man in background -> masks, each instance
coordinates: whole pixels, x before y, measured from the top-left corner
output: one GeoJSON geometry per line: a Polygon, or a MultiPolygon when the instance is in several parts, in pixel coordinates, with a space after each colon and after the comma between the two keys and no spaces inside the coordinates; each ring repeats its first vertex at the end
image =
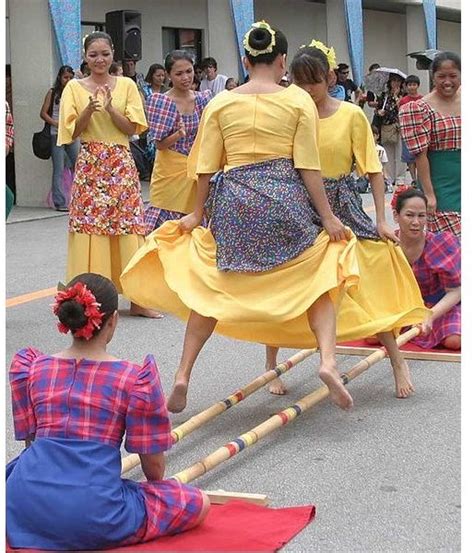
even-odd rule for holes
{"type": "Polygon", "coordinates": [[[213,97],[217,94],[225,89],[225,85],[228,77],[217,72],[217,63],[215,59],[211,57],[202,59],[201,66],[204,76],[201,81],[200,87],[200,91],[210,90],[213,97]]]}
{"type": "Polygon", "coordinates": [[[337,76],[337,84],[342,86],[345,90],[345,101],[353,102],[352,94],[355,93],[354,103],[358,104],[359,98],[361,91],[359,87],[355,84],[353,80],[349,78],[349,66],[344,63],[340,63],[335,71],[337,76]]]}

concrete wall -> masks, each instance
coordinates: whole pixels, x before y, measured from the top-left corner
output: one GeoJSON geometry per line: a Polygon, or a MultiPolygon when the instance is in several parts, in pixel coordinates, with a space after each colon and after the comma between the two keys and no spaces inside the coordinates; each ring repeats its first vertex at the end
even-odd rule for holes
{"type": "Polygon", "coordinates": [[[438,48],[443,50],[447,50],[455,52],[459,54],[461,53],[461,24],[454,22],[438,20],[437,30],[438,48]]]}
{"type": "Polygon", "coordinates": [[[326,10],[324,4],[308,2],[301,0],[255,0],[254,5],[256,20],[264,19],[282,31],[288,39],[289,45],[288,57],[290,62],[297,49],[303,44],[308,44],[312,38],[318,39],[326,42],[327,38],[326,23],[326,10]]]}
{"type": "Polygon", "coordinates": [[[365,71],[373,63],[378,63],[383,66],[392,67],[396,67],[403,71],[407,70],[407,61],[405,47],[407,41],[406,18],[404,14],[396,13],[383,12],[372,10],[363,10],[364,37],[364,55],[365,71]]]}
{"type": "Polygon", "coordinates": [[[52,165],[51,161],[40,160],[33,155],[31,143],[33,132],[41,130],[44,123],[38,116],[48,89],[52,84],[56,75],[57,63],[47,1],[29,0],[9,0],[10,43],[15,133],[15,158],[17,201],[18,205],[27,206],[45,205],[46,197],[51,185],[52,165]]]}

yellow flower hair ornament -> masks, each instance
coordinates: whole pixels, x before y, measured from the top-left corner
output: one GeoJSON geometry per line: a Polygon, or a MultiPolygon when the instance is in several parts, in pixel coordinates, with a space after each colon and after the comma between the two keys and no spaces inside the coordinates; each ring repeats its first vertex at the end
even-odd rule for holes
{"type": "Polygon", "coordinates": [[[266,21],[264,20],[253,23],[250,30],[244,35],[243,45],[246,52],[255,57],[259,55],[264,54],[271,53],[276,43],[276,33],[266,21]],[[263,50],[257,50],[253,48],[249,45],[249,37],[252,29],[265,29],[270,32],[271,37],[271,41],[268,47],[263,50]]]}
{"type": "Polygon", "coordinates": [[[321,41],[316,41],[314,38],[309,45],[302,45],[301,48],[309,47],[313,47],[318,49],[322,51],[325,55],[328,61],[330,69],[334,69],[338,67],[336,59],[336,55],[335,51],[333,47],[329,48],[321,41]]]}

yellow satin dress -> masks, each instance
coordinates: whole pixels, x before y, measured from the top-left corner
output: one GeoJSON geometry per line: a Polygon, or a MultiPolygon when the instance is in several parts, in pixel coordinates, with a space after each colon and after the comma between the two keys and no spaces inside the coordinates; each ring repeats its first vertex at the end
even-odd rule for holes
{"type": "MultiPolygon", "coordinates": [[[[216,243],[210,230],[198,226],[191,234],[181,232],[177,221],[169,221],[147,237],[144,246],[135,254],[122,275],[121,282],[126,294],[137,304],[170,312],[186,321],[191,309],[204,316],[217,318],[216,332],[230,337],[282,347],[316,347],[317,343],[308,323],[306,310],[327,291],[337,308],[350,290],[357,289],[360,279],[356,250],[358,242],[353,234],[347,241],[331,242],[323,229],[312,246],[296,257],[270,270],[257,273],[218,272],[216,265],[216,243]]],[[[276,93],[252,95],[224,92],[215,97],[208,105],[202,117],[199,132],[189,159],[191,175],[194,170],[192,164],[195,159],[197,175],[249,165],[250,174],[254,163],[282,158],[292,159],[296,168],[319,170],[318,116],[310,96],[295,85],[276,93]]],[[[421,321],[424,314],[423,303],[417,287],[408,287],[404,294],[402,305],[391,303],[391,323],[401,326],[421,321]]],[[[367,329],[354,325],[354,317],[338,319],[338,338],[342,340],[354,339],[367,335],[367,329]]]]}

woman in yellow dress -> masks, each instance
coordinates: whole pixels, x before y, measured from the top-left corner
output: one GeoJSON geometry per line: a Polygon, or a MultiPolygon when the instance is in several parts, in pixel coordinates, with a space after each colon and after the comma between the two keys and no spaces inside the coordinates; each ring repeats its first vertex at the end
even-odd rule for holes
{"type": "MultiPolygon", "coordinates": [[[[341,382],[336,365],[336,310],[344,291],[358,284],[354,236],[333,214],[328,203],[320,173],[319,154],[316,136],[318,119],[314,104],[307,93],[294,85],[285,88],[278,85],[286,69],[287,40],[281,32],[273,29],[264,21],[253,25],[244,40],[246,70],[251,74],[249,82],[232,91],[224,91],[211,100],[204,112],[193,149],[197,154],[197,197],[194,211],[179,221],[168,221],[147,237],[145,245],[132,259],[122,276],[122,284],[127,294],[138,304],[170,311],[188,321],[182,356],[168,404],[169,411],[180,412],[185,408],[190,375],[198,354],[213,331],[239,339],[287,347],[319,347],[321,354],[319,376],[328,385],[332,402],[346,410],[352,406],[352,398],[341,382]],[[203,216],[205,203],[210,216],[209,229],[198,226],[203,216]]],[[[344,337],[361,336],[349,325],[341,324],[339,331],[344,337]]]]}
{"type": "MultiPolygon", "coordinates": [[[[395,381],[396,397],[406,399],[414,390],[408,367],[396,344],[393,331],[405,326],[405,322],[413,317],[413,311],[423,307],[422,300],[415,277],[400,248],[395,245],[399,240],[386,221],[385,214],[384,180],[370,125],[361,108],[350,103],[337,100],[329,95],[328,88],[332,71],[337,65],[334,49],[326,46],[321,42],[313,40],[309,46],[301,47],[291,63],[290,71],[294,82],[309,93],[317,107],[320,120],[319,137],[321,168],[327,196],[332,210],[344,224],[351,228],[358,239],[356,247],[357,260],[360,273],[360,282],[358,288],[349,290],[343,299],[339,312],[339,320],[349,321],[360,330],[365,329],[365,336],[376,335],[386,348],[391,360],[395,381]],[[360,175],[368,174],[375,205],[376,225],[363,210],[361,199],[351,175],[354,163],[360,175]]],[[[276,364],[277,348],[267,347],[266,370],[273,368],[276,364]]],[[[286,390],[281,380],[277,379],[268,387],[273,394],[284,394],[286,390]]]]}
{"type": "MultiPolygon", "coordinates": [[[[108,71],[113,60],[113,45],[109,35],[102,32],[94,32],[87,36],[84,42],[84,56],[90,70],[90,76],[80,80],[71,80],[64,89],[61,102],[58,135],[58,145],[69,144],[79,137],[81,141],[81,148],[76,164],[69,215],[69,225],[67,281],[82,273],[89,272],[98,273],[112,280],[121,293],[120,275],[130,259],[144,242],[145,229],[143,207],[137,170],[129,149],[129,136],[141,133],[147,129],[147,125],[140,95],[134,82],[128,78],[111,76],[108,71]]],[[[131,315],[159,316],[151,311],[132,303],[130,311],[131,315]]]]}
{"type": "Polygon", "coordinates": [[[182,50],[174,50],[166,56],[165,67],[173,87],[168,92],[151,94],[147,101],[147,110],[149,126],[148,141],[154,141],[157,150],[150,185],[150,205],[145,212],[146,234],[151,233],[165,221],[179,219],[193,210],[196,196],[196,188],[195,181],[187,175],[187,158],[197,134],[200,119],[203,111],[212,96],[210,91],[196,92],[192,90],[194,76],[193,59],[189,52],[182,50]]]}

